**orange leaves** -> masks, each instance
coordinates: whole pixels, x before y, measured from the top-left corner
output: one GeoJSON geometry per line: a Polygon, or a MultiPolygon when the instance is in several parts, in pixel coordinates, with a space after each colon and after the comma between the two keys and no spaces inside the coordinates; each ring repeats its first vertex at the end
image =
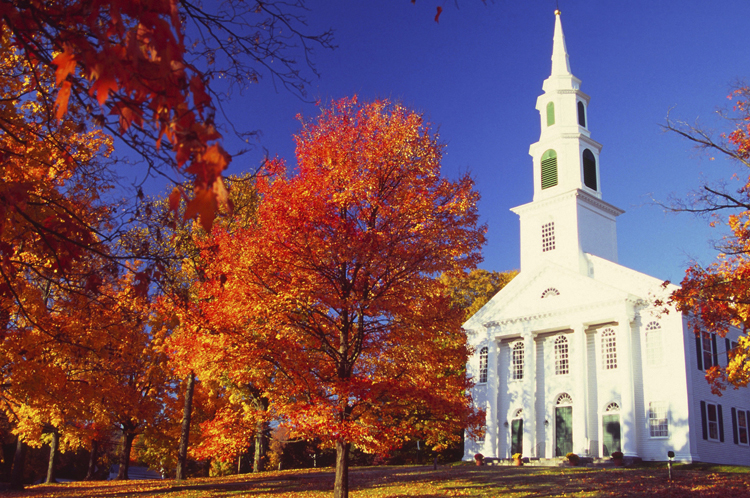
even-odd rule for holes
{"type": "Polygon", "coordinates": [[[30,69],[41,77],[45,64],[55,68],[55,84],[58,88],[55,104],[54,115],[60,122],[69,111],[68,102],[75,96],[85,104],[110,105],[109,113],[119,119],[119,133],[133,132],[131,125],[152,127],[158,149],[162,137],[167,137],[173,148],[178,169],[196,176],[196,187],[202,190],[194,204],[201,204],[192,212],[202,214],[202,223],[209,229],[214,217],[207,211],[222,204],[222,189],[215,186],[229,160],[227,153],[218,154],[220,136],[207,112],[212,108],[212,100],[202,73],[185,60],[185,46],[178,2],[174,0],[150,2],[123,2],[119,0],[104,0],[90,5],[86,3],[63,9],[59,2],[31,1],[6,5],[4,19],[13,26],[13,34],[22,41],[16,45],[27,51],[27,57],[37,61],[30,69]],[[62,47],[62,53],[51,52],[57,47],[62,47]],[[40,18],[55,28],[40,24],[40,18]]]}
{"type": "Polygon", "coordinates": [[[476,196],[470,180],[451,181],[440,176],[441,146],[419,114],[385,101],[361,104],[354,99],[342,99],[323,110],[319,118],[305,124],[297,138],[298,174],[286,178],[281,160],[269,161],[264,168],[271,178],[258,181],[259,202],[256,225],[230,233],[215,229],[209,244],[211,256],[198,300],[207,332],[205,341],[220,344],[228,376],[252,376],[253,383],[267,391],[273,411],[294,426],[295,433],[307,437],[316,436],[331,444],[341,438],[378,452],[400,444],[408,434],[433,435],[437,445],[441,435],[475,419],[468,400],[463,394],[469,385],[460,368],[468,354],[461,328],[462,312],[450,306],[444,286],[431,277],[437,273],[470,267],[478,260],[484,227],[477,227],[476,196]],[[430,424],[416,424],[418,417],[438,419],[430,424]]]}
{"type": "Polygon", "coordinates": [[[55,72],[56,82],[58,86],[71,74],[74,74],[76,66],[76,60],[71,47],[69,44],[65,44],[64,51],[56,56],[56,57],[50,62],[58,67],[55,72]]]}

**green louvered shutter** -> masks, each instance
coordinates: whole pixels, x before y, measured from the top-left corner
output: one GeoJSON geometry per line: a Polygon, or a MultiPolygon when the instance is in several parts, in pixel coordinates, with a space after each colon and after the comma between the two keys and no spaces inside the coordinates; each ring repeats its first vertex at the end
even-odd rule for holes
{"type": "Polygon", "coordinates": [[[554,103],[550,101],[547,105],[546,109],[547,117],[547,126],[551,126],[555,124],[555,118],[554,103]]]}
{"type": "Polygon", "coordinates": [[[541,183],[542,189],[544,189],[558,185],[557,157],[556,152],[550,149],[544,153],[541,159],[541,183]]]}

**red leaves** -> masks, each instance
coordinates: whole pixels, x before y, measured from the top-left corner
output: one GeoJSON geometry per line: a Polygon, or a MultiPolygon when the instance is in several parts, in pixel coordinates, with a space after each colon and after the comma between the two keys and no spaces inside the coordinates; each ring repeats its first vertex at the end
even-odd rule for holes
{"type": "Polygon", "coordinates": [[[55,72],[56,80],[56,84],[59,86],[66,79],[69,74],[74,74],[76,66],[76,59],[69,44],[65,44],[64,52],[60,53],[50,62],[58,67],[55,72]]]}
{"type": "Polygon", "coordinates": [[[68,103],[73,93],[82,97],[93,97],[99,106],[113,100],[110,114],[118,116],[121,134],[127,132],[132,125],[153,127],[159,147],[162,137],[166,137],[173,147],[178,168],[196,176],[197,194],[190,212],[201,215],[203,225],[210,229],[214,216],[208,213],[224,202],[222,190],[216,184],[230,159],[216,142],[222,138],[211,122],[203,121],[212,104],[202,73],[184,60],[185,49],[177,1],[125,2],[118,0],[104,0],[90,5],[86,2],[63,10],[59,2],[32,1],[6,5],[4,19],[12,25],[14,33],[34,58],[45,54],[37,47],[63,47],[63,51],[47,62],[55,67],[55,80],[58,90],[55,105],[55,115],[59,122],[68,111],[68,103]],[[38,18],[54,24],[54,30],[38,25],[38,18]]]}

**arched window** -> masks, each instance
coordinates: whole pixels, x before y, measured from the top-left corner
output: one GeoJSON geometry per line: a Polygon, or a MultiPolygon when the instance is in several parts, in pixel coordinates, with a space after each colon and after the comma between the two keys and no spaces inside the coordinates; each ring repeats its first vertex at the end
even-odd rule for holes
{"type": "Polygon", "coordinates": [[[655,321],[647,323],[646,330],[646,349],[647,365],[652,366],[657,366],[661,364],[663,355],[662,348],[661,328],[659,323],[655,321]]]}
{"type": "Polygon", "coordinates": [[[522,418],[523,414],[523,410],[521,407],[514,412],[514,414],[513,418],[515,419],[522,418]]]}
{"type": "Polygon", "coordinates": [[[554,345],[555,363],[555,375],[567,375],[569,371],[568,340],[565,336],[560,336],[555,339],[554,345]]]}
{"type": "Polygon", "coordinates": [[[603,332],[601,337],[602,351],[602,362],[604,369],[608,370],[617,368],[616,335],[614,329],[608,328],[603,332]]]}
{"type": "Polygon", "coordinates": [[[549,102],[546,107],[547,126],[551,126],[555,124],[555,117],[554,104],[553,102],[549,102]]]}
{"type": "Polygon", "coordinates": [[[553,288],[548,288],[542,293],[541,298],[543,299],[545,298],[558,296],[561,294],[560,293],[557,289],[553,288]]]}
{"type": "Polygon", "coordinates": [[[542,225],[542,251],[545,252],[551,251],[555,249],[555,239],[554,222],[550,222],[542,225]]]}
{"type": "Polygon", "coordinates": [[[610,402],[605,408],[605,412],[618,412],[621,410],[620,409],[619,405],[615,402],[610,402]]]}
{"type": "Polygon", "coordinates": [[[512,372],[511,372],[513,380],[519,380],[523,379],[524,371],[524,344],[521,342],[517,342],[512,348],[512,372]]]}
{"type": "Polygon", "coordinates": [[[556,401],[556,405],[559,406],[571,406],[572,404],[572,399],[570,395],[566,393],[562,393],[564,394],[559,395],[556,401]]]}
{"type": "Polygon", "coordinates": [[[557,154],[553,149],[549,149],[541,156],[541,186],[543,190],[557,185],[558,183],[557,154]]]}
{"type": "Polygon", "coordinates": [[[578,115],[578,124],[583,127],[587,127],[586,126],[585,107],[583,102],[582,101],[578,101],[577,105],[578,115]]]}
{"type": "Polygon", "coordinates": [[[583,178],[585,186],[593,190],[597,190],[597,185],[596,160],[594,155],[591,150],[585,149],[582,156],[583,164],[583,178]]]}
{"type": "Polygon", "coordinates": [[[488,363],[488,347],[484,347],[480,350],[479,357],[479,383],[487,383],[488,363]]]}

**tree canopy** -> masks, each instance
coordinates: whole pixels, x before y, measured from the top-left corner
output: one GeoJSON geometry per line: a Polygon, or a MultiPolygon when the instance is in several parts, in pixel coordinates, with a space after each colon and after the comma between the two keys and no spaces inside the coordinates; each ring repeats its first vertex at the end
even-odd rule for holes
{"type": "Polygon", "coordinates": [[[221,368],[234,382],[259,386],[269,395],[269,410],[286,422],[299,437],[317,438],[338,449],[336,495],[346,496],[348,455],[351,444],[373,451],[387,451],[415,434],[434,445],[456,425],[476,423],[477,417],[466,394],[469,383],[462,371],[469,351],[462,331],[463,311],[452,306],[448,289],[437,278],[440,273],[461,271],[477,264],[485,227],[477,226],[477,196],[467,175],[454,182],[440,176],[441,145],[421,116],[401,106],[384,101],[361,104],[354,98],[331,103],[316,120],[305,122],[297,138],[297,172],[288,178],[282,162],[270,162],[256,186],[260,197],[256,225],[231,233],[214,230],[199,314],[203,321],[191,339],[183,335],[183,346],[190,347],[196,369],[221,368]]]}

